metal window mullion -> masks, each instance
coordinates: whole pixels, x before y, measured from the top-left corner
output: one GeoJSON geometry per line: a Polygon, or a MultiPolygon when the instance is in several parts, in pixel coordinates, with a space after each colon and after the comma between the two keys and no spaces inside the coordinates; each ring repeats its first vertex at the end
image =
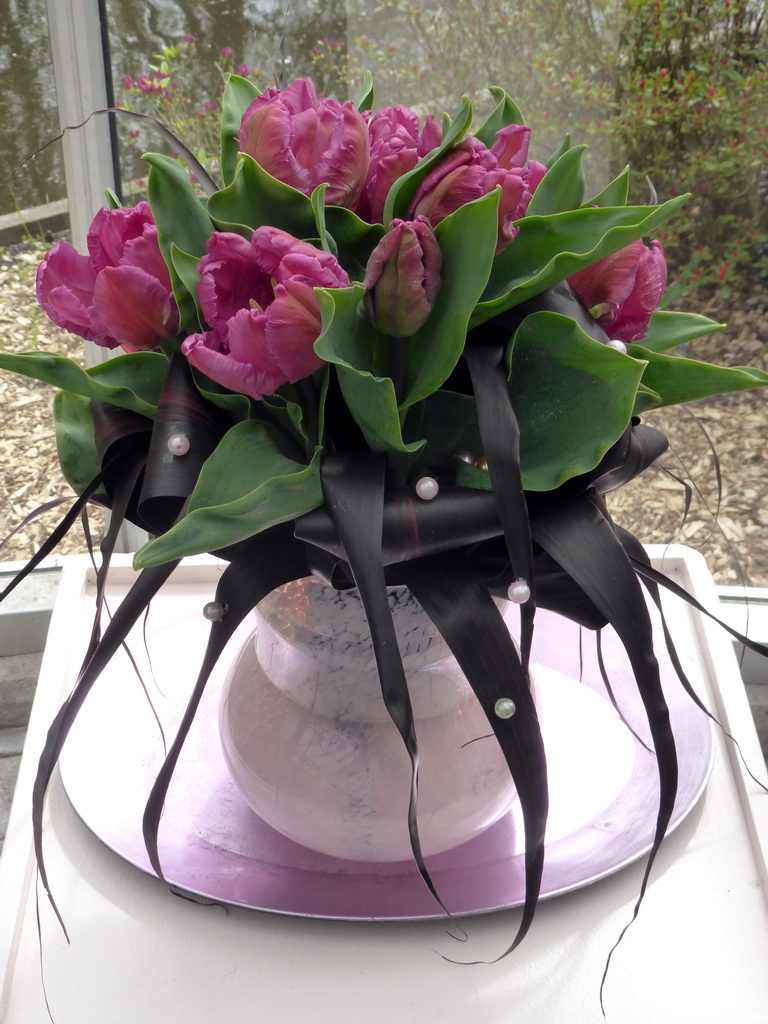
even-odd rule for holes
{"type": "MultiPolygon", "coordinates": [[[[106,107],[108,93],[100,21],[99,0],[47,0],[49,30],[61,128],[81,124],[95,111],[106,107]]],[[[95,213],[104,203],[104,189],[116,187],[109,121],[107,115],[96,115],[83,128],[65,132],[62,142],[72,238],[76,247],[83,252],[88,228],[95,213]]]]}

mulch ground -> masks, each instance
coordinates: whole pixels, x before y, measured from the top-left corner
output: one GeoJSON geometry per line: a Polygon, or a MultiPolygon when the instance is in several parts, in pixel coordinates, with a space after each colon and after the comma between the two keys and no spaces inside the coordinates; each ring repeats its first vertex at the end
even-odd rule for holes
{"type": "MultiPolygon", "coordinates": [[[[768,587],[768,391],[759,389],[647,414],[644,419],[667,434],[670,440],[670,452],[638,479],[610,496],[610,509],[616,521],[647,543],[682,542],[702,551],[718,584],[768,587]],[[693,494],[686,514],[685,483],[693,494]],[[722,478],[722,494],[718,498],[718,471],[722,478]]],[[[72,493],[59,471],[51,411],[52,387],[0,371],[0,538],[6,536],[43,504],[72,493]]],[[[83,360],[81,340],[57,329],[37,307],[34,291],[34,273],[42,251],[34,244],[19,244],[0,252],[0,348],[13,353],[37,348],[83,360]]],[[[727,365],[752,366],[768,372],[768,290],[759,288],[733,302],[727,311],[712,305],[697,310],[729,323],[722,332],[689,344],[685,355],[727,365]]],[[[0,561],[28,559],[62,516],[59,508],[23,526],[0,549],[0,561]]],[[[87,551],[82,531],[78,524],[58,549],[63,554],[87,551]]],[[[103,529],[101,512],[94,513],[94,534],[103,529]]]]}

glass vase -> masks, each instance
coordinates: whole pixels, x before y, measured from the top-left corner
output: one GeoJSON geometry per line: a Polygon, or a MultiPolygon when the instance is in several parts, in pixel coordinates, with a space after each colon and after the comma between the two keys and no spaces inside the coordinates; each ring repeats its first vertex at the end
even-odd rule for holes
{"type": "MultiPolygon", "coordinates": [[[[248,804],[269,826],[298,843],[327,855],[361,861],[397,861],[411,858],[407,819],[412,768],[402,740],[383,703],[370,636],[358,591],[337,591],[310,577],[281,587],[260,603],[256,611],[256,628],[242,649],[225,684],[220,707],[220,728],[223,751],[231,775],[248,804]]],[[[418,824],[423,853],[428,855],[454,848],[481,833],[508,811],[516,795],[507,765],[475,696],[435,626],[407,588],[390,588],[388,594],[412,703],[419,753],[418,824]]]]}

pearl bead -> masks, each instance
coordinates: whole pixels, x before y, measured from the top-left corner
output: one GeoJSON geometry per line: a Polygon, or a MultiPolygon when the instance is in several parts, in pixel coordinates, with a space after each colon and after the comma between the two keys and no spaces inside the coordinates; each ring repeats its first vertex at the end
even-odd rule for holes
{"type": "Polygon", "coordinates": [[[416,494],[423,500],[432,500],[437,496],[439,489],[439,484],[433,477],[425,476],[418,480],[415,487],[416,494]]]}
{"type": "Polygon", "coordinates": [[[518,579],[509,586],[507,594],[509,600],[514,603],[519,604],[524,604],[530,599],[531,593],[530,587],[526,581],[522,579],[518,579]]]}
{"type": "Polygon", "coordinates": [[[484,456],[480,456],[474,460],[474,464],[475,468],[483,471],[488,472],[488,464],[487,460],[484,456]]]}
{"type": "Polygon", "coordinates": [[[205,604],[203,611],[203,616],[211,622],[216,622],[221,620],[226,613],[226,606],[220,602],[213,601],[205,604]]]}
{"type": "Polygon", "coordinates": [[[627,347],[625,343],[618,339],[614,339],[607,342],[607,347],[615,350],[623,354],[627,354],[627,347]]]}
{"type": "Polygon", "coordinates": [[[190,441],[188,436],[183,433],[177,433],[170,436],[167,442],[167,449],[170,454],[179,457],[187,454],[190,448],[190,441]]]}
{"type": "Polygon", "coordinates": [[[475,460],[475,455],[471,452],[467,450],[460,450],[454,453],[454,457],[459,460],[470,465],[474,464],[475,460]]]}
{"type": "Polygon", "coordinates": [[[504,697],[497,700],[494,706],[494,712],[496,716],[502,719],[509,719],[516,713],[516,706],[513,700],[507,697],[504,697]]]}

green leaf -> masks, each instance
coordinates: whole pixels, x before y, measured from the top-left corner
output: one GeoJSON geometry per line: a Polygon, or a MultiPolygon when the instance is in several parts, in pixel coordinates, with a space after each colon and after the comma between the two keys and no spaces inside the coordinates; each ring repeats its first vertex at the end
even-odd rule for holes
{"type": "Polygon", "coordinates": [[[253,82],[237,75],[228,75],[222,99],[222,114],[220,126],[221,152],[221,175],[224,186],[230,185],[234,177],[239,149],[239,132],[241,119],[246,109],[260,92],[253,82]]]}
{"type": "Polygon", "coordinates": [[[438,390],[418,405],[411,407],[405,426],[410,436],[426,436],[426,443],[413,464],[413,471],[445,465],[447,457],[452,469],[458,474],[466,464],[454,458],[453,453],[460,451],[482,452],[482,448],[477,420],[476,401],[474,397],[445,390],[438,390]]]}
{"type": "Polygon", "coordinates": [[[545,163],[545,165],[549,170],[571,147],[571,142],[570,135],[566,134],[560,146],[545,163]]]}
{"type": "Polygon", "coordinates": [[[254,230],[260,226],[279,224],[282,229],[301,239],[312,236],[315,231],[315,222],[310,199],[298,191],[274,178],[248,155],[240,153],[232,184],[208,198],[208,212],[218,230],[233,231],[249,238],[254,230]]]}
{"type": "Polygon", "coordinates": [[[407,445],[403,439],[395,387],[391,378],[375,374],[374,369],[379,347],[400,343],[402,339],[388,339],[380,336],[359,309],[364,289],[360,284],[346,289],[316,289],[322,315],[323,329],[315,345],[315,351],[323,359],[335,365],[345,402],[372,450],[390,452],[411,453],[421,448],[422,441],[407,445]]]}
{"type": "Polygon", "coordinates": [[[199,259],[204,255],[206,243],[214,228],[201,199],[196,193],[184,168],[175,160],[160,154],[148,154],[144,158],[151,166],[148,178],[148,197],[158,232],[158,240],[161,251],[169,270],[173,290],[179,309],[181,330],[187,333],[195,333],[198,329],[198,317],[195,297],[187,288],[174,267],[172,252],[173,246],[199,259]]]}
{"type": "Polygon", "coordinates": [[[363,278],[366,265],[373,250],[386,232],[383,224],[368,224],[351,211],[341,207],[330,206],[325,208],[325,222],[328,230],[337,244],[339,261],[352,280],[363,278]]]}
{"type": "Polygon", "coordinates": [[[370,71],[366,70],[363,81],[353,98],[353,104],[357,110],[362,111],[372,110],[374,99],[374,92],[373,79],[370,71]]]}
{"type": "Polygon", "coordinates": [[[188,333],[194,333],[205,330],[206,324],[200,308],[197,290],[201,276],[198,270],[198,265],[201,257],[182,251],[174,242],[171,247],[171,258],[174,270],[194,301],[197,317],[196,329],[188,333]]]}
{"type": "Polygon", "coordinates": [[[626,205],[628,196],[629,178],[629,166],[627,165],[598,195],[583,204],[585,208],[598,207],[620,207],[626,205]]]}
{"type": "Polygon", "coordinates": [[[458,486],[467,487],[476,490],[482,490],[493,491],[489,471],[480,469],[472,465],[459,461],[456,471],[456,477],[455,481],[458,486]]]}
{"type": "Polygon", "coordinates": [[[643,348],[658,352],[665,351],[722,329],[725,325],[698,314],[678,312],[660,311],[651,316],[648,334],[638,342],[643,348]]]}
{"type": "Polygon", "coordinates": [[[488,90],[497,102],[496,106],[474,135],[489,149],[496,143],[498,132],[511,125],[524,125],[525,121],[519,108],[503,89],[493,86],[488,90]]]}
{"type": "Polygon", "coordinates": [[[520,425],[522,474],[525,490],[544,491],[556,488],[569,479],[593,469],[625,430],[633,411],[635,397],[645,366],[644,362],[615,351],[589,337],[569,318],[552,312],[538,312],[527,317],[519,327],[508,349],[510,395],[520,425]]]}
{"type": "Polygon", "coordinates": [[[582,158],[587,146],[581,145],[569,149],[561,155],[543,177],[534,194],[528,207],[526,216],[541,216],[560,213],[577,209],[583,201],[585,182],[582,166],[582,158]]]}
{"type": "Polygon", "coordinates": [[[220,408],[225,410],[235,422],[247,419],[251,417],[253,405],[252,400],[241,394],[230,392],[208,378],[195,368],[191,367],[193,380],[198,391],[205,399],[220,408]]]}
{"type": "Polygon", "coordinates": [[[437,390],[446,380],[460,359],[470,318],[488,280],[498,233],[498,211],[499,189],[461,207],[437,225],[435,233],[442,254],[441,285],[433,310],[424,324],[406,343],[406,370],[401,409],[413,404],[437,390]]]}
{"type": "Polygon", "coordinates": [[[326,226],[326,209],[324,199],[328,187],[327,183],[322,183],[313,190],[310,199],[321,249],[337,257],[338,251],[334,238],[329,233],[326,226]]]}
{"type": "Polygon", "coordinates": [[[643,384],[658,393],[661,400],[659,404],[665,406],[687,402],[716,395],[751,389],[768,385],[768,373],[752,367],[723,367],[653,351],[638,344],[628,346],[628,353],[638,359],[647,360],[647,367],[643,376],[643,384]]]}
{"type": "Polygon", "coordinates": [[[540,217],[525,217],[517,222],[520,229],[516,238],[495,258],[487,288],[473,315],[471,326],[475,326],[537,294],[583,267],[588,266],[649,233],[659,224],[674,214],[687,199],[687,195],[674,198],[657,207],[632,207],[581,209],[540,217]]]}
{"type": "Polygon", "coordinates": [[[638,388],[633,409],[633,415],[639,415],[650,410],[657,408],[661,405],[661,398],[658,393],[647,387],[641,383],[638,388]]]}
{"type": "Polygon", "coordinates": [[[106,361],[86,370],[68,358],[44,352],[33,352],[14,354],[0,352],[0,368],[43,381],[65,391],[87,398],[97,399],[151,417],[155,415],[160,394],[168,369],[168,362],[162,354],[146,352],[126,354],[106,361]]]}
{"type": "Polygon", "coordinates": [[[386,226],[396,217],[404,218],[407,214],[408,206],[425,177],[438,164],[449,149],[461,141],[468,130],[472,120],[472,105],[465,95],[456,117],[444,131],[440,145],[429,154],[422,158],[413,169],[402,176],[394,183],[387,197],[382,221],[386,226]]]}
{"type": "Polygon", "coordinates": [[[143,568],[184,556],[217,550],[251,536],[269,527],[295,518],[319,506],[323,501],[319,470],[321,450],[317,450],[309,466],[295,462],[284,455],[272,429],[260,420],[247,420],[232,427],[203,466],[189,503],[189,510],[182,520],[164,534],[151,541],[136,553],[134,564],[136,568],[143,568]]]}
{"type": "Polygon", "coordinates": [[[95,443],[94,427],[91,411],[91,401],[78,395],[59,390],[54,399],[53,406],[53,414],[59,463],[66,480],[78,494],[82,493],[88,483],[97,475],[101,467],[95,443]]]}
{"type": "Polygon", "coordinates": [[[107,201],[107,205],[110,210],[114,210],[122,207],[122,204],[119,198],[112,188],[107,188],[104,193],[107,201]]]}

